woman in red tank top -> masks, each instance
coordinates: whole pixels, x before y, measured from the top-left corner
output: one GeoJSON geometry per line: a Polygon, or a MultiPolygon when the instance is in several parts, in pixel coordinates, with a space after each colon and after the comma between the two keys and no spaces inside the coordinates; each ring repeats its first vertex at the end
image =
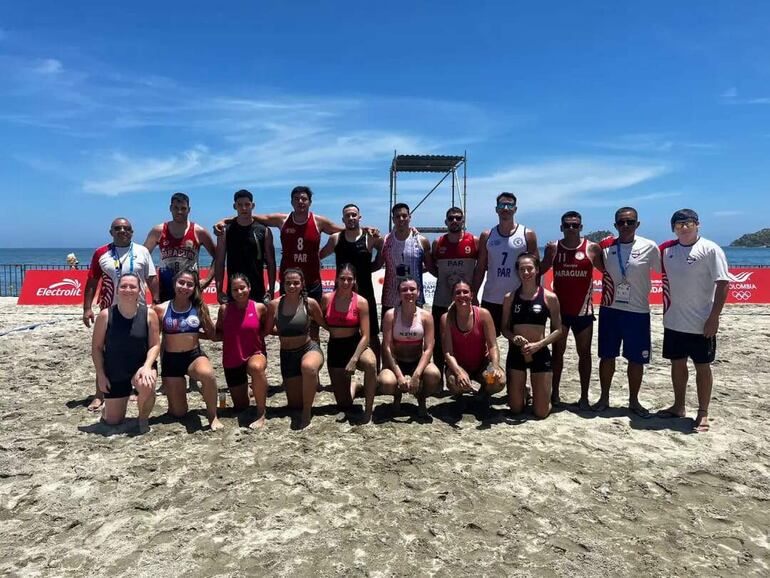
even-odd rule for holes
{"type": "Polygon", "coordinates": [[[229,285],[233,301],[227,304],[220,305],[216,326],[216,341],[223,341],[223,364],[226,382],[232,398],[235,411],[239,412],[248,408],[250,404],[247,383],[250,377],[252,390],[258,409],[257,419],[248,426],[252,429],[262,428],[265,424],[267,388],[266,367],[266,350],[261,330],[267,309],[265,305],[249,299],[251,288],[248,278],[244,274],[236,273],[229,278],[229,285]]]}
{"type": "Polygon", "coordinates": [[[440,332],[443,345],[447,388],[454,395],[465,393],[483,393],[489,395],[501,392],[505,386],[505,374],[499,364],[499,351],[497,346],[494,322],[489,312],[485,309],[472,305],[473,293],[470,284],[463,280],[459,280],[453,284],[451,292],[453,301],[448,310],[441,318],[441,328],[440,332]],[[478,382],[479,388],[474,388],[472,381],[478,382]]]}
{"type": "Polygon", "coordinates": [[[368,300],[354,292],[356,268],[350,264],[345,264],[338,270],[334,292],[323,296],[322,308],[330,335],[327,351],[327,365],[335,398],[338,406],[344,409],[351,409],[360,385],[350,380],[357,368],[364,372],[364,385],[365,407],[363,423],[371,422],[376,386],[376,359],[373,352],[368,346],[370,337],[369,310],[368,300]]]}

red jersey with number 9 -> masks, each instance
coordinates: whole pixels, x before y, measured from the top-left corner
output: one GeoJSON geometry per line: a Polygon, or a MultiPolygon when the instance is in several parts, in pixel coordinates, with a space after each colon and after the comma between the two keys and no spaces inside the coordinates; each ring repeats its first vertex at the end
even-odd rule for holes
{"type": "Polygon", "coordinates": [[[280,268],[282,279],[284,270],[291,268],[298,268],[303,272],[307,288],[321,283],[319,254],[321,237],[313,212],[309,212],[307,221],[302,224],[295,223],[292,212],[284,222],[280,231],[281,248],[282,252],[280,268]]]}

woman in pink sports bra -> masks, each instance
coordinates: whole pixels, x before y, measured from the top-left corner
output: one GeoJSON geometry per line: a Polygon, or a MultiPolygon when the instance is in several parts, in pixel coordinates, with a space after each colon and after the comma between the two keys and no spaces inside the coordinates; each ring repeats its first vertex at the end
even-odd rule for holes
{"type": "Polygon", "coordinates": [[[216,326],[216,341],[223,341],[223,354],[222,361],[226,382],[232,398],[235,411],[240,412],[247,409],[250,404],[247,385],[250,377],[252,390],[258,410],[257,419],[250,423],[249,428],[256,429],[264,427],[266,418],[267,379],[266,374],[266,349],[261,331],[267,309],[264,304],[250,299],[251,286],[247,277],[239,272],[230,277],[229,286],[233,301],[227,304],[220,305],[216,326]]]}
{"type": "Polygon", "coordinates": [[[482,393],[489,395],[499,393],[506,386],[505,373],[499,364],[499,351],[496,340],[496,332],[492,316],[486,309],[472,305],[474,295],[470,284],[462,279],[453,284],[451,292],[453,301],[448,310],[441,318],[441,335],[446,366],[445,370],[447,389],[454,395],[465,393],[482,393]],[[480,384],[478,388],[473,387],[472,380],[480,384]]]}
{"type": "Polygon", "coordinates": [[[354,266],[348,263],[338,269],[334,293],[323,295],[322,308],[330,335],[327,350],[327,365],[335,398],[338,406],[346,410],[351,410],[359,385],[351,380],[357,368],[364,372],[364,386],[365,408],[362,423],[370,423],[372,416],[374,399],[376,392],[376,359],[373,352],[368,346],[370,337],[369,310],[368,301],[353,291],[356,280],[354,266]]]}
{"type": "Polygon", "coordinates": [[[431,361],[434,345],[434,326],[431,314],[417,306],[419,291],[417,282],[408,276],[399,283],[398,288],[401,301],[398,306],[387,311],[383,318],[383,368],[378,379],[382,395],[394,395],[394,410],[399,412],[402,393],[410,393],[416,396],[418,401],[418,412],[421,417],[427,417],[426,398],[440,392],[442,388],[441,373],[431,361]]]}

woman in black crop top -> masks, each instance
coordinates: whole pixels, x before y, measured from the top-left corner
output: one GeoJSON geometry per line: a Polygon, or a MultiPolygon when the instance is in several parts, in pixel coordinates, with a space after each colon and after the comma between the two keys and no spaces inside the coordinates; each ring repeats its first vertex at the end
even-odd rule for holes
{"type": "Polygon", "coordinates": [[[520,289],[506,295],[503,304],[503,334],[509,341],[509,349],[506,363],[509,406],[514,414],[521,413],[525,406],[525,393],[527,370],[529,370],[532,389],[534,415],[539,418],[545,418],[550,411],[552,367],[549,345],[558,340],[561,335],[561,320],[559,304],[556,295],[538,284],[540,264],[539,260],[533,253],[522,253],[516,261],[516,269],[521,281],[520,289]],[[550,331],[546,336],[546,324],[550,319],[550,331]]]}
{"type": "Polygon", "coordinates": [[[156,361],[160,351],[159,320],[154,310],[138,303],[142,286],[138,277],[133,272],[119,277],[117,302],[108,309],[103,309],[96,318],[92,340],[92,358],[96,370],[98,387],[105,395],[102,418],[109,425],[119,425],[125,418],[127,405],[132,389],[137,389],[139,433],[149,431],[148,420],[155,403],[155,386],[157,378],[156,361]]]}

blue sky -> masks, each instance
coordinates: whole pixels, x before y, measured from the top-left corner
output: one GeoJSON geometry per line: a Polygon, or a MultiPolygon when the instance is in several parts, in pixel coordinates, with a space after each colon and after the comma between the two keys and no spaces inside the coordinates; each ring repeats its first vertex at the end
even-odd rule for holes
{"type": "MultiPolygon", "coordinates": [[[[627,203],[639,208],[643,235],[659,240],[669,237],[668,217],[684,205],[700,212],[703,234],[723,243],[767,225],[770,190],[770,4],[759,2],[439,2],[381,3],[345,2],[29,2],[4,3],[0,11],[0,190],[5,207],[0,247],[90,247],[105,241],[110,220],[122,214],[132,219],[140,241],[152,225],[167,218],[168,196],[178,189],[192,195],[193,217],[206,225],[231,212],[232,192],[244,187],[255,193],[258,211],[287,211],[289,191],[296,184],[309,184],[315,192],[314,211],[336,218],[345,202],[359,202],[367,222],[386,229],[388,170],[394,149],[404,154],[468,154],[469,228],[476,232],[494,223],[494,196],[503,189],[519,195],[519,220],[537,231],[541,241],[558,237],[558,216],[567,209],[582,211],[586,230],[611,227],[614,209],[627,203]]],[[[438,224],[450,199],[444,187],[414,215],[414,224],[438,224]]],[[[435,182],[430,175],[401,175],[400,198],[414,202],[435,182]]]]}

